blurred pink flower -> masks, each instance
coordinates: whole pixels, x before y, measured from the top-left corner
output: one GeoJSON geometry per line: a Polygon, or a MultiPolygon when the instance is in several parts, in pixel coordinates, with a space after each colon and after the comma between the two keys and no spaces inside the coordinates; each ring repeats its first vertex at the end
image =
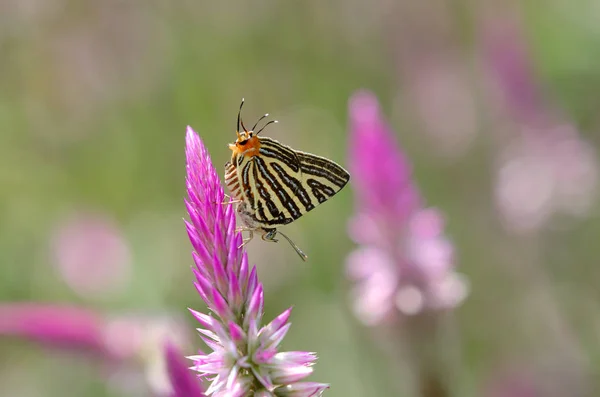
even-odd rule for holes
{"type": "Polygon", "coordinates": [[[543,134],[527,133],[505,149],[501,154],[495,187],[495,194],[497,206],[502,216],[502,220],[508,229],[519,232],[534,231],[544,226],[554,214],[564,214],[584,217],[594,205],[598,186],[598,166],[596,154],[590,145],[579,138],[577,133],[569,124],[545,130],[543,134]]]}
{"type": "Polygon", "coordinates": [[[347,259],[348,276],[356,282],[353,294],[355,311],[359,319],[368,325],[375,325],[399,313],[410,315],[430,310],[454,309],[467,295],[467,281],[454,271],[454,247],[444,234],[444,221],[440,212],[435,209],[423,207],[422,199],[412,179],[411,168],[407,160],[397,146],[393,133],[382,118],[377,100],[370,92],[359,92],[351,98],[349,107],[351,130],[351,146],[349,160],[356,200],[356,213],[349,226],[349,234],[359,246],[347,259]]]}
{"type": "Polygon", "coordinates": [[[128,371],[132,365],[138,369],[134,373],[144,373],[146,388],[158,395],[170,396],[174,388],[170,380],[164,348],[167,339],[172,345],[183,345],[188,343],[187,329],[174,318],[155,316],[124,315],[111,317],[87,308],[73,306],[45,304],[33,302],[0,303],[0,336],[19,338],[34,341],[50,347],[92,355],[95,361],[105,361],[109,383],[115,380],[116,376],[127,376],[121,381],[128,383],[126,387],[131,387],[131,376],[128,371]]]}
{"type": "Polygon", "coordinates": [[[554,214],[586,216],[597,198],[599,166],[597,156],[591,145],[581,138],[577,129],[560,115],[560,111],[546,100],[540,92],[529,57],[517,24],[503,19],[499,19],[485,25],[484,53],[487,67],[505,108],[517,124],[517,134],[500,154],[497,170],[495,192],[496,203],[504,224],[508,229],[518,232],[534,231],[545,226],[554,214]]]}
{"type": "Polygon", "coordinates": [[[544,396],[539,389],[537,382],[531,374],[524,371],[512,371],[514,372],[501,373],[497,374],[486,386],[483,395],[485,397],[540,397],[544,396]]]}
{"type": "Polygon", "coordinates": [[[429,139],[427,143],[440,154],[450,157],[456,157],[465,153],[473,142],[477,134],[477,119],[476,98],[467,76],[466,67],[461,61],[453,59],[449,56],[439,56],[432,59],[426,57],[410,67],[406,74],[407,93],[410,97],[405,99],[401,105],[403,109],[414,109],[414,114],[418,119],[418,124],[429,139]]]}
{"type": "Polygon", "coordinates": [[[107,350],[104,340],[104,320],[101,315],[90,310],[82,308],[65,306],[46,305],[35,303],[2,303],[0,307],[0,335],[20,337],[63,348],[81,349],[98,353],[110,358],[119,357],[119,352],[107,350]]]}
{"type": "Polygon", "coordinates": [[[325,384],[301,381],[312,373],[316,357],[314,353],[297,351],[277,352],[291,325],[288,321],[292,308],[286,310],[266,325],[262,325],[264,304],[263,287],[258,278],[256,268],[249,265],[246,251],[242,247],[242,234],[237,231],[234,205],[230,204],[224,205],[225,196],[219,177],[201,140],[189,126],[186,138],[187,184],[188,198],[185,202],[190,219],[186,224],[188,234],[193,247],[195,286],[198,292],[211,311],[211,315],[190,310],[201,326],[198,331],[211,352],[190,357],[194,362],[194,369],[211,382],[205,394],[216,396],[288,396],[293,397],[318,396],[330,386],[325,384]]]}
{"type": "Polygon", "coordinates": [[[79,212],[73,214],[59,224],[54,232],[51,243],[54,262],[62,278],[72,290],[82,297],[103,299],[112,298],[123,291],[129,284],[131,277],[131,255],[129,246],[125,238],[114,222],[105,215],[79,212]]]}
{"type": "MultiPolygon", "coordinates": [[[[122,356],[141,365],[145,382],[154,393],[161,396],[171,395],[174,387],[168,368],[168,359],[165,355],[164,346],[167,342],[173,346],[189,346],[189,334],[186,324],[180,319],[157,315],[138,315],[132,314],[127,316],[120,316],[108,319],[105,325],[103,333],[103,339],[105,347],[108,351],[122,356]]],[[[112,371],[111,381],[120,389],[126,389],[132,378],[124,370],[112,371]]]]}
{"type": "Polygon", "coordinates": [[[187,366],[188,362],[182,355],[176,345],[169,342],[167,342],[165,346],[165,355],[170,382],[173,387],[170,397],[206,397],[196,378],[191,372],[187,366]]]}
{"type": "Polygon", "coordinates": [[[516,23],[502,18],[485,21],[483,39],[484,46],[483,51],[487,69],[496,85],[497,93],[502,98],[507,109],[516,120],[535,122],[543,113],[541,106],[542,99],[535,82],[534,73],[523,38],[516,23]]]}
{"type": "Polygon", "coordinates": [[[495,369],[485,383],[481,395],[487,397],[589,397],[598,395],[593,390],[593,381],[594,377],[580,371],[564,360],[557,357],[557,361],[544,359],[536,364],[527,363],[532,357],[521,357],[518,362],[503,365],[495,369]]]}

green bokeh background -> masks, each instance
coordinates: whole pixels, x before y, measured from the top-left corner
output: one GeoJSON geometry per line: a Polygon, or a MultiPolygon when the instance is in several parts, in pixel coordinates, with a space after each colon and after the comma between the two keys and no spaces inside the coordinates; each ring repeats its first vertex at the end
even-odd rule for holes
{"type": "MultiPolygon", "coordinates": [[[[597,205],[582,219],[559,219],[538,233],[524,237],[504,231],[493,204],[494,166],[502,141],[493,137],[502,128],[516,128],[509,123],[497,126],[482,80],[481,32],[493,18],[514,18],[522,24],[522,41],[530,51],[537,81],[550,101],[596,148],[600,142],[598,104],[600,85],[600,30],[597,23],[598,7],[593,1],[550,1],[540,8],[537,2],[437,2],[285,1],[262,0],[257,2],[133,1],[4,0],[0,5],[0,299],[8,301],[68,302],[111,314],[164,313],[184,318],[191,331],[196,325],[185,308],[204,309],[192,285],[190,246],[184,227],[185,128],[189,124],[201,135],[219,171],[231,153],[225,145],[234,139],[234,123],[240,99],[244,96],[246,125],[267,111],[280,122],[264,133],[294,147],[347,163],[348,133],[347,99],[359,88],[373,90],[413,165],[416,180],[428,203],[445,211],[449,236],[456,243],[458,269],[470,279],[472,293],[455,315],[451,348],[458,353],[450,378],[458,396],[487,395],[486,386],[506,365],[548,387],[563,376],[593,391],[600,375],[599,234],[597,205]],[[51,248],[57,224],[76,211],[91,211],[115,220],[130,246],[133,277],[123,292],[88,299],[71,291],[57,272],[51,248]],[[476,137],[459,156],[442,156],[414,114],[415,104],[407,89],[407,71],[429,56],[458,66],[476,103],[476,137]]],[[[353,246],[345,231],[352,212],[352,189],[345,189],[336,198],[284,229],[311,257],[303,264],[286,244],[265,244],[258,239],[249,245],[250,261],[257,264],[264,283],[267,319],[293,304],[292,325],[283,349],[317,351],[320,359],[310,380],[332,383],[327,396],[399,395],[398,383],[407,377],[402,361],[388,354],[389,336],[363,327],[352,316],[343,262],[353,246]]],[[[80,357],[12,339],[0,342],[0,395],[61,396],[68,390],[72,395],[105,396],[131,395],[121,389],[108,386],[98,368],[80,357]]],[[[193,338],[186,355],[200,347],[199,338],[193,338]]]]}

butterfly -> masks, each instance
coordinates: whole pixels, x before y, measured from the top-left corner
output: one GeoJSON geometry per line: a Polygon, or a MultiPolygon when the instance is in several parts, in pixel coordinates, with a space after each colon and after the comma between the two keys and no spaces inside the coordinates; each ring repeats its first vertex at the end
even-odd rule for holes
{"type": "Polygon", "coordinates": [[[288,237],[276,228],[280,226],[289,224],[336,194],[348,183],[350,175],[343,167],[326,158],[293,149],[271,138],[258,136],[264,128],[278,121],[272,120],[266,123],[255,133],[255,128],[268,114],[261,117],[250,130],[247,130],[241,117],[241,111],[244,104],[243,98],[238,113],[236,130],[237,140],[228,146],[232,151],[231,160],[225,164],[225,183],[231,194],[229,202],[238,204],[236,209],[243,225],[238,231],[249,231],[249,237],[243,240],[243,245],[252,240],[255,231],[261,232],[263,241],[276,242],[275,236],[279,233],[288,241],[302,259],[306,261],[307,255],[288,237]]]}

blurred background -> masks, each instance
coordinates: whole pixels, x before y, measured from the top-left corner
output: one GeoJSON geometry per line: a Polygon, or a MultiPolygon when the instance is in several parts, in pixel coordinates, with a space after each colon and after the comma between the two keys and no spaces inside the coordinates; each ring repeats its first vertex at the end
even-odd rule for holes
{"type": "MultiPolygon", "coordinates": [[[[185,128],[190,124],[204,140],[219,171],[228,159],[239,102],[245,96],[244,116],[247,126],[268,111],[278,122],[263,133],[295,148],[325,156],[344,165],[348,163],[348,99],[358,88],[373,91],[413,168],[415,179],[428,205],[437,207],[446,215],[447,233],[455,245],[457,270],[470,280],[470,296],[454,312],[452,351],[458,356],[450,379],[457,396],[600,396],[600,222],[597,202],[600,70],[600,5],[590,0],[511,1],[285,1],[260,0],[255,2],[0,0],[0,300],[0,332],[20,312],[49,307],[51,319],[53,307],[76,307],[110,330],[113,355],[127,358],[127,364],[108,364],[86,355],[16,337],[0,337],[0,396],[143,396],[162,387],[155,340],[165,333],[179,340],[186,356],[202,347],[187,307],[205,310],[192,284],[190,245],[184,228],[185,128]],[[10,302],[29,302],[31,306],[14,306],[10,302]]],[[[400,395],[403,364],[382,347],[381,339],[390,337],[365,326],[352,314],[344,261],[354,246],[346,231],[353,208],[353,189],[347,188],[332,200],[284,229],[311,259],[303,264],[287,244],[267,244],[256,238],[247,248],[265,286],[266,319],[294,304],[291,327],[283,349],[317,351],[320,359],[310,380],[331,383],[327,396],[400,395]]],[[[34,335],[38,325],[32,323],[27,334],[34,335]]]]}

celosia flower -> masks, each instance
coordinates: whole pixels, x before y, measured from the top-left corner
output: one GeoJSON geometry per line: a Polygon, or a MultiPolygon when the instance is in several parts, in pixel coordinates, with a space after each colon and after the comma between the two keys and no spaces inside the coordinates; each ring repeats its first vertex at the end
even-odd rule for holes
{"type": "Polygon", "coordinates": [[[523,126],[524,134],[516,139],[500,152],[494,190],[497,207],[505,227],[513,232],[524,233],[538,230],[548,223],[554,214],[563,214],[582,217],[588,214],[596,200],[598,188],[598,161],[593,147],[579,136],[578,132],[572,126],[564,124],[535,131],[523,126]]]}
{"type": "Polygon", "coordinates": [[[598,159],[593,147],[581,137],[576,127],[562,115],[560,110],[543,96],[530,64],[530,59],[519,33],[518,25],[501,19],[486,25],[485,55],[487,69],[495,82],[503,103],[513,120],[517,123],[516,134],[500,153],[497,170],[495,192],[497,207],[505,226],[515,232],[529,232],[538,230],[546,224],[554,214],[564,213],[569,215],[584,216],[588,214],[596,199],[598,191],[598,159]]]}
{"type": "Polygon", "coordinates": [[[211,382],[205,393],[210,396],[318,396],[327,388],[326,384],[300,381],[311,373],[316,357],[315,353],[301,352],[278,352],[279,346],[290,327],[288,321],[292,308],[286,310],[269,323],[263,326],[263,288],[258,278],[256,268],[249,266],[247,254],[242,247],[242,234],[236,231],[235,209],[231,204],[224,205],[225,197],[218,175],[201,140],[189,126],[186,137],[187,181],[188,198],[185,203],[191,220],[185,224],[194,249],[193,256],[196,265],[193,269],[196,289],[212,313],[206,314],[190,310],[202,326],[198,331],[211,352],[190,357],[194,362],[194,369],[211,382]]]}
{"type": "Polygon", "coordinates": [[[168,336],[170,343],[182,344],[187,341],[186,329],[174,319],[166,317],[126,315],[109,318],[101,313],[82,307],[46,304],[31,302],[0,303],[0,337],[15,337],[40,343],[55,348],[72,351],[92,356],[96,362],[106,362],[104,374],[111,384],[118,386],[127,383],[127,387],[131,387],[132,379],[139,379],[139,374],[143,373],[147,387],[154,395],[161,396],[171,395],[172,391],[184,386],[172,384],[173,380],[180,382],[182,377],[175,379],[166,371],[169,358],[165,353],[163,346],[168,336]]]}
{"type": "Polygon", "coordinates": [[[35,303],[18,303],[5,303],[0,305],[0,335],[18,337],[43,343],[50,346],[96,353],[108,359],[120,359],[120,353],[110,349],[105,342],[105,322],[101,315],[92,311],[83,308],[52,305],[46,305],[35,303]]]}
{"type": "Polygon", "coordinates": [[[536,86],[534,76],[523,38],[517,32],[516,25],[506,20],[500,19],[493,21],[486,21],[484,28],[484,55],[487,62],[486,66],[492,77],[498,84],[499,95],[504,97],[504,102],[508,109],[516,119],[527,120],[531,122],[537,121],[540,116],[544,116],[541,97],[536,86]]]}
{"type": "Polygon", "coordinates": [[[164,354],[166,361],[167,370],[172,388],[171,397],[205,397],[199,383],[189,370],[187,363],[180,353],[179,349],[174,344],[167,342],[164,349],[164,354]]]}
{"type": "Polygon", "coordinates": [[[351,98],[349,106],[352,144],[349,161],[356,199],[356,214],[350,224],[350,235],[359,246],[347,259],[348,276],[357,282],[354,291],[354,306],[358,318],[368,324],[377,324],[399,312],[405,314],[416,314],[424,311],[453,308],[460,303],[466,294],[466,282],[454,270],[453,246],[444,234],[444,219],[438,210],[423,207],[423,201],[411,177],[411,167],[399,149],[391,131],[382,118],[376,98],[371,93],[361,92],[351,98]]]}
{"type": "Polygon", "coordinates": [[[131,282],[132,258],[129,245],[124,235],[115,223],[106,215],[98,213],[84,212],[75,212],[62,221],[57,227],[52,236],[51,246],[55,265],[60,275],[67,285],[76,293],[87,300],[92,298],[101,299],[113,299],[119,296],[131,282]]]}

